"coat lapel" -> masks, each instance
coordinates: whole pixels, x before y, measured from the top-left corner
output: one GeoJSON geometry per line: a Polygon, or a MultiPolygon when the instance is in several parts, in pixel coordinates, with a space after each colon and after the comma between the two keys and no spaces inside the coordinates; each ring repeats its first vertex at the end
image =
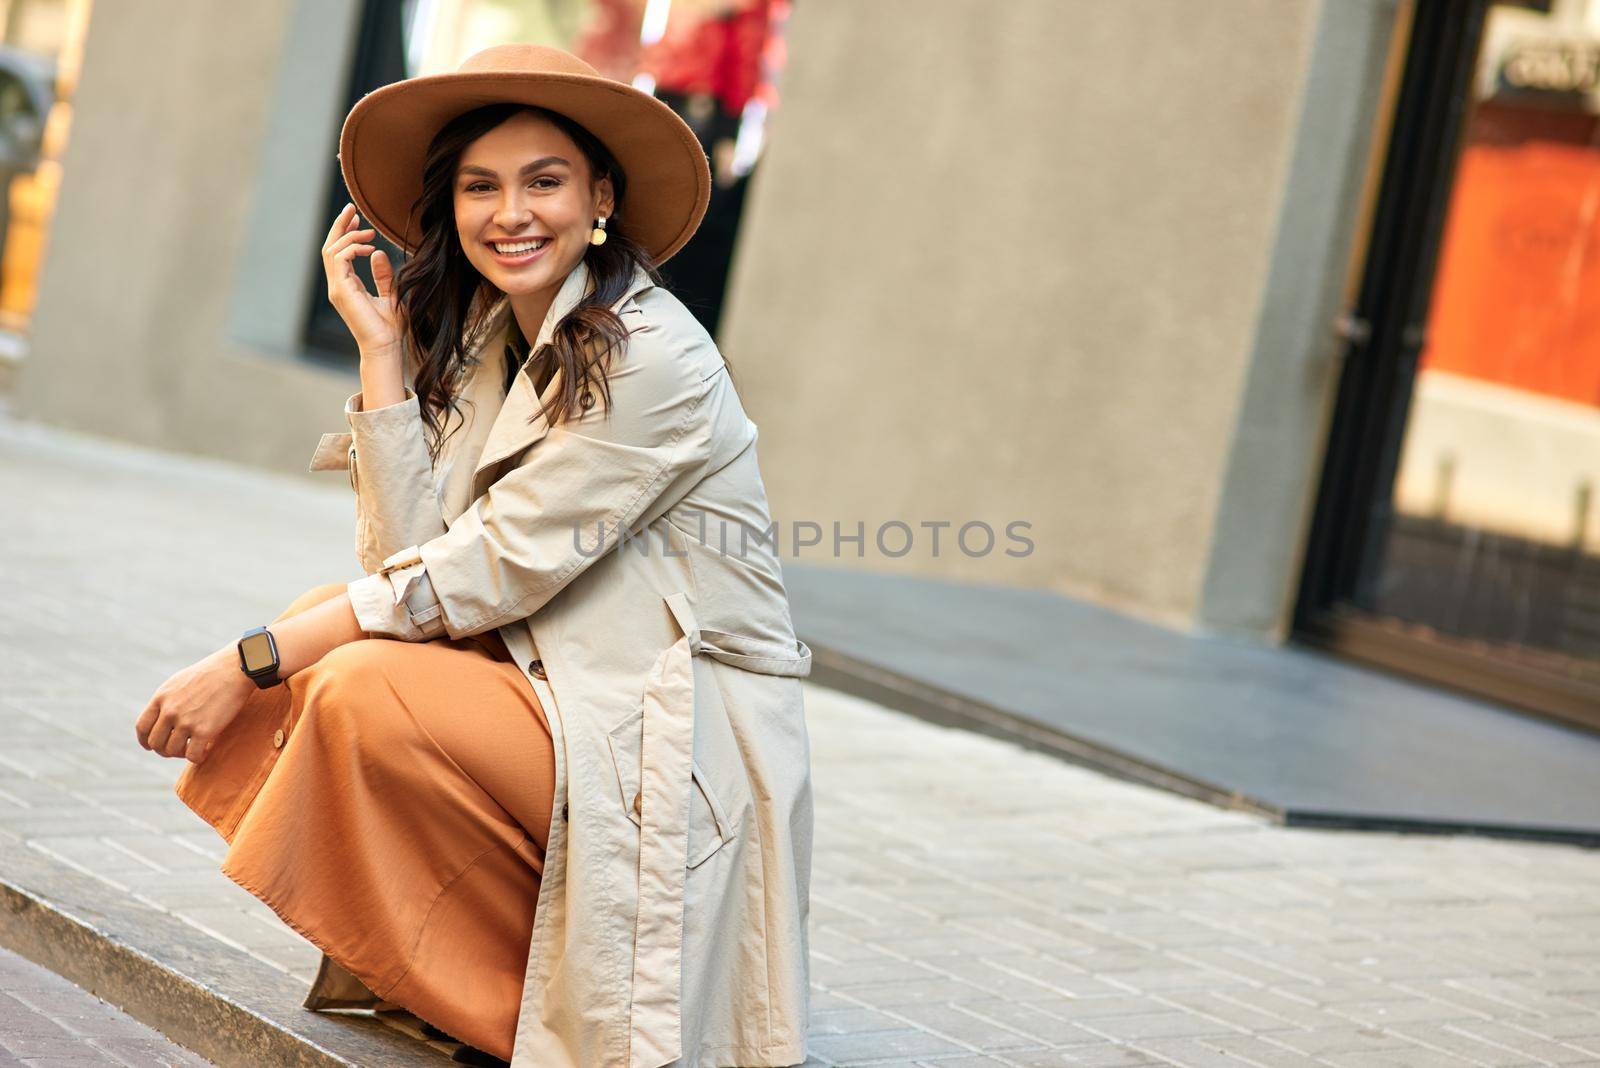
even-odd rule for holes
{"type": "MultiPolygon", "coordinates": [[[[486,489],[486,473],[499,462],[539,441],[548,433],[549,427],[543,411],[560,391],[564,372],[558,367],[542,394],[536,394],[531,376],[520,370],[494,421],[475,464],[472,495],[474,499],[486,489]]],[[[549,308],[536,338],[530,348],[530,354],[550,343],[556,326],[592,288],[590,272],[585,262],[581,259],[566,278],[549,308]]],[[[613,306],[614,311],[630,298],[653,284],[643,270],[636,267],[628,289],[613,306]]],[[[511,312],[507,306],[507,326],[511,312]]]]}
{"type": "MultiPolygon", "coordinates": [[[[548,424],[540,409],[540,402],[555,396],[560,387],[563,372],[558,368],[542,395],[536,395],[529,374],[519,371],[492,425],[474,469],[475,484],[484,471],[513,453],[541,439],[548,432],[548,424]]],[[[530,351],[535,352],[552,339],[555,324],[573,308],[587,291],[589,278],[586,264],[581,259],[566,278],[552,302],[530,351]]],[[[509,327],[511,312],[508,305],[506,322],[509,327]]]]}

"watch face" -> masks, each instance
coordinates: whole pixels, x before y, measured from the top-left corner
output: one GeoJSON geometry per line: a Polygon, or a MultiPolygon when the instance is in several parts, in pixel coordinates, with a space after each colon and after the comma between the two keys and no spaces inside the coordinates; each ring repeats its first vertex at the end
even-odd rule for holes
{"type": "Polygon", "coordinates": [[[247,673],[256,673],[272,668],[275,659],[269,636],[265,632],[251,635],[240,640],[239,646],[244,667],[247,673]]]}

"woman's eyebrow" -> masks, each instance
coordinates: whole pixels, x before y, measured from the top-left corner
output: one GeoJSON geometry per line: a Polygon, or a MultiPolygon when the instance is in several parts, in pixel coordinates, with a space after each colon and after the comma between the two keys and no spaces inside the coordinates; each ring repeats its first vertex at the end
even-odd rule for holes
{"type": "MultiPolygon", "coordinates": [[[[570,161],[562,157],[556,156],[546,156],[523,165],[518,172],[519,176],[552,164],[559,164],[571,167],[570,161]]],[[[471,174],[493,178],[498,176],[496,172],[491,169],[475,165],[463,165],[458,170],[458,176],[471,174]]]]}

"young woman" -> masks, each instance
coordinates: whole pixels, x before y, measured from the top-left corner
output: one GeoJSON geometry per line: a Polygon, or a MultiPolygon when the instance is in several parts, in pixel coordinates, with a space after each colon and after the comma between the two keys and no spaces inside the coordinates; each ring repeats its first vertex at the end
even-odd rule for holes
{"type": "Polygon", "coordinates": [[[557,49],[507,44],[473,55],[455,72],[403,81],[366,95],[346,117],[339,158],[353,201],[335,220],[323,250],[330,297],[359,344],[361,389],[345,405],[351,434],[324,434],[311,467],[346,469],[355,490],[361,579],[310,588],[273,620],[167,680],[138,719],[140,745],[187,761],[175,791],[230,844],[221,868],[323,951],[307,1008],[403,1007],[463,1046],[456,1059],[543,1066],[794,1065],[806,1060],[808,914],[813,810],[801,687],[811,653],[794,635],[750,422],[716,346],[655,270],[692,236],[710,197],[708,163],[691,130],[664,105],[557,49]],[[368,240],[376,228],[409,254],[397,272],[368,240]],[[351,270],[358,255],[370,255],[376,296],[351,270]]]}

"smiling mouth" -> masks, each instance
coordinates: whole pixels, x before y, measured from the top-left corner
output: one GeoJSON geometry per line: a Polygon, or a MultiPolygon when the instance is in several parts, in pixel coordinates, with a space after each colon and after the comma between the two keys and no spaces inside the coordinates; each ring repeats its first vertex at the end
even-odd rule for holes
{"type": "Polygon", "coordinates": [[[508,266],[522,265],[538,259],[550,246],[552,238],[544,237],[511,242],[490,242],[486,243],[497,261],[508,266]]]}

